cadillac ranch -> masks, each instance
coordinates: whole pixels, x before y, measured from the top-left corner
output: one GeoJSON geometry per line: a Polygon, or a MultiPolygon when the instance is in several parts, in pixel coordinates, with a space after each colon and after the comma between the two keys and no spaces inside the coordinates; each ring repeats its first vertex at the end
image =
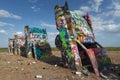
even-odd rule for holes
{"type": "Polygon", "coordinates": [[[1,52],[0,55],[0,80],[120,80],[120,60],[119,55],[120,57],[120,51],[108,51],[97,42],[95,38],[94,33],[92,26],[92,22],[88,13],[82,16],[73,11],[70,10],[68,6],[67,1],[64,6],[56,5],[54,8],[56,27],[59,33],[56,37],[54,43],[55,41],[56,48],[59,50],[53,51],[52,51],[51,47],[48,41],[48,38],[47,31],[44,27],[43,29],[35,27],[28,26],[26,25],[23,30],[24,30],[24,34],[17,34],[13,35],[13,38],[9,38],[8,41],[8,52],[1,52]]]}

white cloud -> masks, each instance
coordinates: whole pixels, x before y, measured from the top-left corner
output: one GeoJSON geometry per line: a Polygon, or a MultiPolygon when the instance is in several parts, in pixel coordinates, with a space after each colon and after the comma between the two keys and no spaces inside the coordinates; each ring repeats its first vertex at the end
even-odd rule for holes
{"type": "Polygon", "coordinates": [[[94,31],[102,31],[107,32],[105,31],[110,32],[120,33],[120,24],[114,23],[114,21],[113,20],[109,20],[105,21],[103,18],[95,16],[92,16],[91,18],[93,23],[93,27],[94,31]]]}
{"type": "Polygon", "coordinates": [[[19,35],[24,35],[24,33],[22,32],[17,32],[14,34],[19,35]]]}
{"type": "Polygon", "coordinates": [[[97,31],[104,31],[103,25],[103,21],[104,22],[102,18],[94,16],[91,16],[92,23],[93,25],[93,29],[97,31]]]}
{"type": "Polygon", "coordinates": [[[41,23],[41,26],[46,27],[52,28],[56,28],[56,25],[45,23],[41,23]]]}
{"type": "Polygon", "coordinates": [[[99,12],[100,10],[100,6],[103,4],[101,3],[105,0],[90,0],[89,2],[91,6],[88,7],[91,7],[92,11],[99,12]]]}
{"type": "MultiPolygon", "coordinates": [[[[88,12],[92,11],[91,7],[85,6],[81,6],[79,10],[74,10],[74,12],[80,15],[83,15],[87,13],[88,12]]],[[[71,12],[72,12],[72,11],[71,10],[71,12]]]]}
{"type": "Polygon", "coordinates": [[[114,16],[113,13],[114,15],[114,11],[106,11],[108,12],[104,12],[100,15],[106,17],[110,16],[114,16]]]}
{"type": "Polygon", "coordinates": [[[90,6],[80,6],[79,10],[74,10],[75,12],[81,15],[83,15],[88,12],[92,12],[90,11],[95,12],[99,12],[100,10],[100,5],[102,4],[103,0],[91,0],[90,4],[92,5],[90,6]]]}
{"type": "Polygon", "coordinates": [[[113,3],[112,5],[115,6],[113,8],[117,10],[120,10],[120,1],[118,0],[113,0],[112,4],[113,3]]]}
{"type": "Polygon", "coordinates": [[[31,9],[35,12],[39,11],[40,9],[40,8],[34,5],[34,6],[31,7],[31,9]]]}
{"type": "Polygon", "coordinates": [[[107,31],[114,32],[120,33],[120,24],[109,24],[106,28],[109,30],[107,31]]]}
{"type": "Polygon", "coordinates": [[[0,26],[10,26],[14,27],[14,25],[9,23],[4,22],[0,22],[0,26]]]}
{"type": "Polygon", "coordinates": [[[99,12],[100,11],[100,7],[103,1],[104,0],[92,0],[88,3],[90,3],[90,6],[80,6],[79,10],[74,10],[74,12],[79,13],[77,14],[83,15],[88,12],[99,12]]]}
{"type": "Polygon", "coordinates": [[[120,17],[120,9],[118,12],[117,9],[114,13],[114,16],[119,17],[120,17]]]}
{"type": "Polygon", "coordinates": [[[0,12],[0,17],[5,18],[12,18],[17,19],[21,19],[21,16],[16,15],[5,10],[1,9],[0,12]]]}
{"type": "Polygon", "coordinates": [[[113,1],[113,4],[112,5],[114,10],[115,10],[113,15],[117,17],[120,17],[120,1],[113,1]]]}
{"type": "Polygon", "coordinates": [[[118,0],[112,0],[112,2],[110,6],[106,8],[111,9],[113,10],[107,12],[106,14],[105,12],[106,16],[108,14],[109,16],[120,17],[120,1],[118,0]]]}
{"type": "Polygon", "coordinates": [[[87,12],[91,11],[91,8],[87,6],[83,6],[79,8],[81,9],[79,10],[85,11],[83,12],[87,12]]]}
{"type": "Polygon", "coordinates": [[[0,34],[8,34],[6,31],[1,29],[0,32],[0,34]]]}
{"type": "Polygon", "coordinates": [[[97,13],[99,10],[100,5],[102,4],[103,0],[94,0],[93,8],[94,8],[97,13]]]}

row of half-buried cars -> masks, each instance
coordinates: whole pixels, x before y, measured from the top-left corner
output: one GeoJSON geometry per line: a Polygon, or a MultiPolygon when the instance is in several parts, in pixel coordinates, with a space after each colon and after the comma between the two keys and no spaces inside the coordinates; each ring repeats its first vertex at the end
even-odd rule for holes
{"type": "MultiPolygon", "coordinates": [[[[66,2],[64,6],[62,6],[56,5],[54,9],[55,13],[55,15],[56,27],[59,32],[55,39],[55,44],[57,48],[61,51],[62,61],[62,63],[63,65],[76,70],[81,71],[86,66],[91,66],[96,75],[99,76],[101,71],[107,66],[108,68],[108,65],[111,65],[111,61],[109,57],[108,56],[107,52],[99,43],[95,41],[95,37],[93,31],[91,22],[90,17],[87,13],[83,16],[81,16],[75,12],[69,10],[67,3],[66,2]]],[[[29,26],[25,26],[24,35],[24,36],[19,35],[15,35],[14,38],[15,39],[9,39],[9,43],[11,47],[9,50],[10,51],[12,50],[14,54],[18,54],[22,56],[29,57],[31,56],[38,59],[42,57],[43,56],[48,56],[52,54],[50,46],[48,42],[47,41],[47,36],[46,29],[32,28],[27,27],[29,26]],[[12,43],[12,47],[11,45],[12,43]]]]}
{"type": "Polygon", "coordinates": [[[47,41],[47,34],[46,29],[42,29],[34,27],[33,28],[29,28],[29,26],[25,26],[24,30],[24,34],[16,34],[14,35],[14,39],[10,39],[8,40],[9,44],[8,42],[9,46],[8,44],[9,48],[8,47],[9,51],[9,52],[13,52],[13,54],[22,56],[27,57],[32,57],[38,59],[40,59],[42,57],[46,57],[51,55],[52,53],[50,45],[47,41]]]}

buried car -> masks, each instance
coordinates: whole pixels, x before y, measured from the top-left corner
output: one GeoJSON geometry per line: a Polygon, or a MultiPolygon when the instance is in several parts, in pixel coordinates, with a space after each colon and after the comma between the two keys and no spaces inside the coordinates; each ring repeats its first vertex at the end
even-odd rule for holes
{"type": "Polygon", "coordinates": [[[52,54],[51,47],[47,40],[48,38],[47,39],[47,34],[46,29],[42,29],[34,27],[33,28],[29,28],[29,26],[25,26],[24,30],[24,34],[16,34],[14,35],[14,39],[9,39],[9,46],[8,48],[10,53],[10,50],[12,45],[12,50],[13,54],[22,56],[27,57],[32,57],[36,59],[40,59],[42,57],[46,57],[51,55],[52,54]]]}
{"type": "Polygon", "coordinates": [[[78,70],[83,70],[85,66],[92,66],[93,69],[96,75],[99,76],[99,74],[102,68],[107,65],[111,64],[111,61],[108,55],[106,50],[97,42],[96,43],[95,37],[93,31],[92,25],[89,14],[88,13],[82,16],[75,12],[69,10],[67,2],[66,2],[64,6],[62,6],[56,5],[54,9],[55,13],[55,15],[56,27],[59,32],[60,33],[56,36],[55,41],[56,46],[61,52],[63,64],[68,67],[71,68],[78,70]]]}

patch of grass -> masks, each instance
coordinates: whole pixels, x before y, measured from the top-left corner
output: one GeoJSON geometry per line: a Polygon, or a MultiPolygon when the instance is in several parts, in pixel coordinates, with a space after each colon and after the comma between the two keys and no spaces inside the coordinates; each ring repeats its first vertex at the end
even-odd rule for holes
{"type": "Polygon", "coordinates": [[[0,48],[0,52],[7,52],[8,50],[8,48],[0,48]]]}
{"type": "Polygon", "coordinates": [[[111,51],[120,51],[120,47],[105,47],[106,50],[111,51]]]}
{"type": "MultiPolygon", "coordinates": [[[[120,47],[105,47],[106,50],[111,51],[120,51],[120,47]]],[[[8,48],[0,48],[0,52],[7,52],[8,50],[8,48]]],[[[55,47],[52,47],[52,51],[57,51],[60,50],[55,47]]]]}
{"type": "MultiPolygon", "coordinates": [[[[105,47],[106,50],[111,51],[120,51],[120,47],[105,47]]],[[[52,51],[57,51],[60,50],[55,47],[52,47],[52,51]]]]}
{"type": "Polygon", "coordinates": [[[55,47],[52,47],[52,51],[58,51],[59,49],[55,47]]]}

